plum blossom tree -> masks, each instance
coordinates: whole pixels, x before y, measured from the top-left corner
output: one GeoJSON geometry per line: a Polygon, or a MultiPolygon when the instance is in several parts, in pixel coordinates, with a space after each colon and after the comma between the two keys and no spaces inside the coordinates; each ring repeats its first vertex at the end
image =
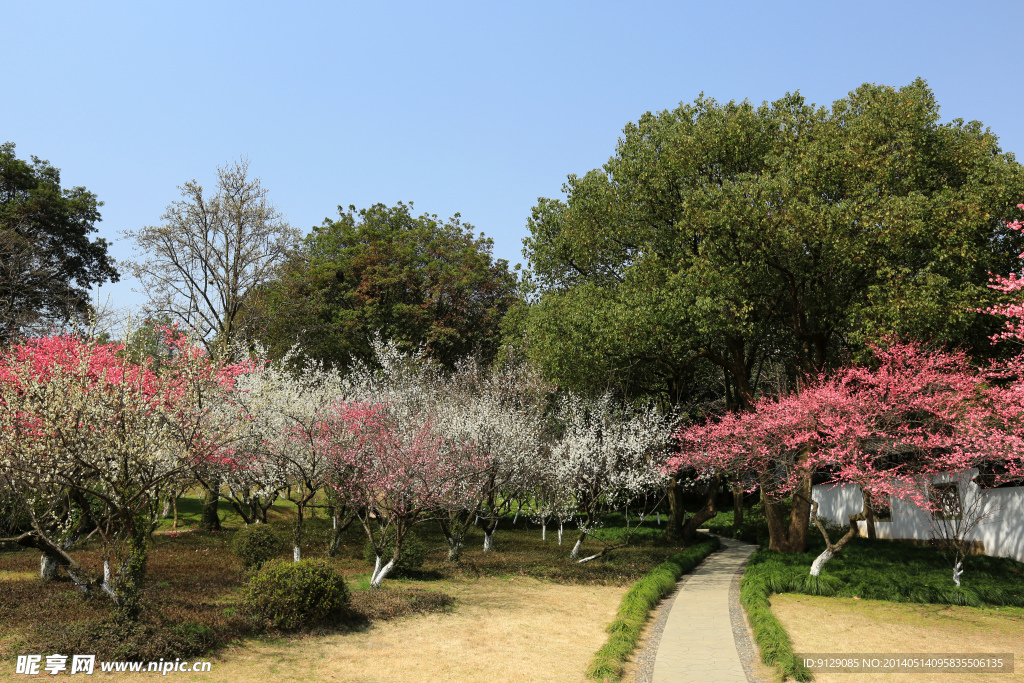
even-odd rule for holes
{"type": "Polygon", "coordinates": [[[177,349],[174,358],[160,374],[122,358],[122,345],[95,343],[68,336],[33,339],[11,347],[0,358],[0,469],[4,478],[19,491],[26,502],[43,501],[43,507],[27,505],[33,530],[17,539],[20,544],[39,549],[66,572],[83,591],[101,590],[113,599],[119,617],[133,619],[139,612],[139,594],[146,564],[150,514],[161,485],[179,475],[198,460],[218,458],[231,447],[218,409],[220,396],[232,388],[235,378],[249,369],[247,364],[216,363],[184,336],[168,331],[168,341],[177,349]],[[62,526],[54,517],[65,499],[72,501],[103,541],[103,578],[91,581],[60,541],[62,526]]]}
{"type": "Polygon", "coordinates": [[[580,559],[579,554],[584,540],[601,526],[603,516],[616,509],[631,508],[642,518],[661,502],[654,493],[663,489],[667,481],[666,464],[668,439],[675,419],[661,415],[654,407],[630,410],[619,407],[609,393],[592,400],[570,394],[560,397],[557,413],[561,434],[551,446],[550,467],[552,490],[563,496],[576,511],[579,534],[570,556],[573,561],[588,562],[628,543],[630,532],[627,519],[627,534],[621,542],[601,541],[604,547],[599,553],[580,559]]]}
{"type": "Polygon", "coordinates": [[[437,372],[431,376],[428,390],[435,400],[434,412],[436,426],[451,438],[470,446],[475,455],[470,466],[463,469],[475,494],[464,508],[446,508],[438,521],[449,545],[449,559],[457,561],[467,529],[480,518],[484,534],[484,553],[494,550],[494,535],[500,518],[509,512],[518,500],[522,506],[524,495],[535,481],[542,466],[540,456],[545,419],[546,400],[551,390],[536,367],[513,359],[498,367],[487,368],[474,356],[459,361],[453,373],[437,372]],[[477,470],[476,465],[484,465],[484,470],[477,470]]]}
{"type": "Polygon", "coordinates": [[[230,463],[232,471],[227,477],[235,484],[243,502],[260,509],[279,493],[296,505],[297,511],[292,534],[294,561],[300,561],[306,511],[316,495],[330,482],[335,470],[329,443],[324,438],[324,417],[335,403],[348,397],[351,387],[337,371],[314,362],[306,362],[298,372],[290,369],[291,357],[275,363],[263,362],[254,370],[239,379],[237,394],[245,430],[249,431],[248,451],[230,463]]]}
{"type": "MultiPolygon", "coordinates": [[[[1006,427],[1021,415],[1018,381],[996,390],[989,386],[990,374],[974,370],[964,352],[930,351],[915,343],[893,343],[874,349],[875,358],[872,366],[854,366],[809,382],[793,394],[774,399],[759,399],[749,413],[725,415],[719,420],[684,428],[677,434],[682,452],[670,460],[669,467],[693,466],[701,471],[735,471],[757,475],[764,496],[779,498],[793,493],[815,473],[825,476],[828,484],[859,484],[869,500],[898,497],[929,511],[935,507],[920,483],[978,468],[994,471],[1001,482],[1023,475],[1021,440],[1006,427]]],[[[818,574],[826,561],[843,548],[849,536],[833,544],[821,526],[827,547],[812,567],[812,574],[818,574]]],[[[854,533],[862,512],[851,519],[850,538],[854,533]]]]}
{"type": "MultiPolygon", "coordinates": [[[[466,485],[463,470],[468,462],[472,465],[473,453],[458,452],[465,448],[438,435],[429,420],[399,404],[383,404],[342,403],[333,407],[331,417],[323,422],[323,439],[334,447],[332,453],[338,465],[347,474],[335,485],[338,493],[357,514],[377,557],[370,581],[371,588],[378,588],[400,559],[403,544],[411,528],[436,510],[452,507],[464,507],[474,491],[466,485]],[[393,542],[391,558],[385,558],[385,550],[393,542]]],[[[474,469],[483,470],[481,462],[474,469]]]]}

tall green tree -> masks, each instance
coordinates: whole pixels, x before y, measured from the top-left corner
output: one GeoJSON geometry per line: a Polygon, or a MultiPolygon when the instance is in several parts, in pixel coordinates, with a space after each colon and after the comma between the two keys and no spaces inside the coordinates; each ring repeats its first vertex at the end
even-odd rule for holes
{"type": "Polygon", "coordinates": [[[278,279],[263,291],[253,315],[266,322],[260,334],[274,355],[283,355],[293,344],[300,344],[306,356],[343,367],[353,359],[371,360],[371,341],[375,333],[394,340],[406,350],[420,346],[447,365],[472,352],[493,356],[501,342],[501,318],[518,299],[518,281],[505,260],[492,258],[493,241],[460,220],[459,214],[443,222],[435,215],[413,216],[413,205],[400,203],[392,207],[379,204],[357,211],[354,206],[316,227],[280,272],[278,279]]]}
{"type": "Polygon", "coordinates": [[[103,205],[93,193],[83,187],[61,188],[60,170],[33,156],[30,163],[16,158],[14,142],[0,143],[0,345],[22,333],[70,322],[78,322],[91,311],[88,289],[105,282],[116,282],[119,276],[113,258],[108,255],[108,243],[102,238],[89,239],[101,217],[98,209],[103,205]]]}
{"type": "MultiPolygon", "coordinates": [[[[862,349],[864,340],[889,332],[946,343],[986,345],[991,324],[973,311],[991,296],[986,284],[994,263],[1009,268],[1021,246],[1004,224],[1024,186],[1024,173],[1012,155],[1001,152],[996,136],[977,122],[939,123],[938,106],[926,82],[919,80],[899,89],[867,83],[827,108],[808,104],[798,93],[755,107],[748,102],[721,104],[705,98],[627,124],[614,155],[602,169],[567,180],[565,201],[541,199],[533,211],[525,249],[540,296],[526,327],[532,354],[560,383],[589,388],[604,375],[619,376],[632,391],[676,394],[694,368],[708,363],[720,370],[731,408],[748,409],[757,392],[758,368],[783,368],[782,378],[823,372],[862,349]]],[[[772,538],[775,547],[799,551],[806,543],[810,480],[797,490],[786,538],[772,538]]]]}

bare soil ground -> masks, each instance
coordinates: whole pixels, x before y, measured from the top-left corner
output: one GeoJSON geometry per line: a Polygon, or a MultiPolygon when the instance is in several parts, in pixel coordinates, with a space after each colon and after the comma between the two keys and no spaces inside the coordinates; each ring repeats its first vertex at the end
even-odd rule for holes
{"type": "Polygon", "coordinates": [[[772,609],[790,636],[796,653],[951,653],[1014,653],[1016,674],[975,673],[814,673],[814,680],[819,683],[885,682],[942,683],[1024,680],[1024,608],[978,608],[928,604],[914,604],[789,594],[771,596],[772,609]]]}

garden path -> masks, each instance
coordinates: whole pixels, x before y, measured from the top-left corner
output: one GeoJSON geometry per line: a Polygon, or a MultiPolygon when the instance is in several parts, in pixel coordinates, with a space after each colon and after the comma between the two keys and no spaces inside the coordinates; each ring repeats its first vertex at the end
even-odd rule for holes
{"type": "Polygon", "coordinates": [[[698,681],[706,683],[746,683],[755,679],[751,670],[752,648],[741,608],[738,608],[738,579],[747,561],[757,546],[732,539],[722,538],[722,550],[712,555],[693,573],[684,577],[665,624],[655,658],[652,683],[679,683],[687,681],[698,681]]]}

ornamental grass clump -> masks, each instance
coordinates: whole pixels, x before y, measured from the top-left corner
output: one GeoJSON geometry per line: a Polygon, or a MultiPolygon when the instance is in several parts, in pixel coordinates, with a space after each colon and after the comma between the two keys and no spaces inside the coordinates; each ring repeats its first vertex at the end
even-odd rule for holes
{"type": "Polygon", "coordinates": [[[268,563],[250,579],[243,597],[243,608],[255,618],[281,630],[296,630],[331,621],[340,617],[349,601],[349,593],[343,579],[325,559],[310,559],[297,562],[277,560],[268,563]]]}

